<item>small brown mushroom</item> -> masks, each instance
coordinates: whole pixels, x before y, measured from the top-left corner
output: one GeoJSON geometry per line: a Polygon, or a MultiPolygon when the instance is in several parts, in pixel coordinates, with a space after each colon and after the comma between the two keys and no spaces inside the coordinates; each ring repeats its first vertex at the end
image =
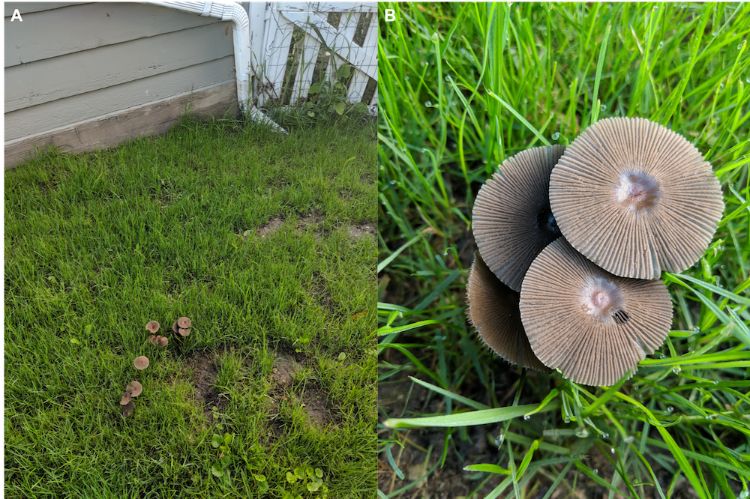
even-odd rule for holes
{"type": "Polygon", "coordinates": [[[468,316],[470,321],[476,329],[481,340],[497,355],[507,361],[525,367],[544,371],[545,367],[532,351],[521,321],[518,305],[520,295],[501,282],[486,265],[477,253],[469,275],[467,288],[468,316]]]}
{"type": "Polygon", "coordinates": [[[551,174],[549,192],[552,211],[562,233],[574,248],[600,267],[618,276],[647,279],[657,279],[663,270],[679,272],[693,265],[702,255],[710,243],[724,208],[720,185],[709,164],[695,147],[682,136],[661,125],[642,118],[612,118],[599,121],[588,128],[567,147],[551,174]]]}
{"type": "Polygon", "coordinates": [[[125,417],[129,417],[133,415],[134,414],[135,406],[134,402],[131,400],[126,404],[122,406],[121,411],[122,415],[125,417]]]}
{"type": "Polygon", "coordinates": [[[143,388],[141,383],[136,380],[134,380],[127,384],[126,393],[130,395],[130,397],[138,397],[142,392],[143,388]]]}
{"type": "Polygon", "coordinates": [[[541,362],[551,368],[560,370],[564,376],[576,382],[588,385],[611,385],[637,366],[638,362],[661,345],[669,332],[672,320],[672,306],[668,290],[662,281],[629,279],[615,276],[596,266],[575,250],[564,238],[560,238],[544,249],[531,265],[524,279],[520,300],[521,317],[532,349],[541,362]]]}
{"type": "Polygon", "coordinates": [[[160,326],[159,322],[155,321],[151,320],[153,321],[149,321],[146,325],[146,330],[152,335],[156,334],[159,330],[160,326]]]}
{"type": "Polygon", "coordinates": [[[164,347],[166,347],[168,344],[168,338],[164,336],[158,336],[158,342],[159,346],[164,347]]]}
{"type": "Polygon", "coordinates": [[[134,359],[133,363],[134,367],[138,370],[142,370],[146,369],[149,365],[149,361],[148,357],[144,356],[139,356],[134,359]]]}
{"type": "Polygon", "coordinates": [[[190,328],[192,325],[191,319],[187,317],[181,317],[177,320],[177,324],[179,328],[186,329],[190,328]]]}
{"type": "Polygon", "coordinates": [[[556,145],[528,149],[506,159],[497,173],[483,185],[478,194],[473,208],[472,219],[473,232],[481,257],[497,277],[516,292],[520,290],[523,277],[530,264],[543,248],[560,235],[550,207],[548,193],[550,173],[564,150],[563,146],[556,145]]]}
{"type": "Polygon", "coordinates": [[[121,406],[125,406],[131,402],[131,395],[127,390],[122,396],[119,403],[121,406]]]}
{"type": "Polygon", "coordinates": [[[160,336],[156,335],[150,335],[148,339],[148,340],[151,344],[156,346],[159,344],[159,340],[160,336]]]}
{"type": "Polygon", "coordinates": [[[178,334],[183,337],[184,337],[188,336],[191,332],[191,329],[189,328],[178,328],[178,334]]]}

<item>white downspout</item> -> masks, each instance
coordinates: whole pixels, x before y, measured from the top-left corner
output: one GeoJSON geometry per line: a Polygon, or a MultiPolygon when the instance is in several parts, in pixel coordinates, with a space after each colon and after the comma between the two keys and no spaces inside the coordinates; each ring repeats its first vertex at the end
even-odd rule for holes
{"type": "Polygon", "coordinates": [[[224,21],[231,21],[233,25],[233,39],[238,103],[243,114],[248,114],[253,121],[263,123],[270,126],[277,131],[287,133],[285,130],[253,105],[248,109],[250,98],[249,76],[251,71],[250,57],[251,51],[248,15],[240,4],[232,1],[220,0],[216,1],[182,0],[168,1],[151,1],[145,2],[160,6],[220,19],[224,21]]]}

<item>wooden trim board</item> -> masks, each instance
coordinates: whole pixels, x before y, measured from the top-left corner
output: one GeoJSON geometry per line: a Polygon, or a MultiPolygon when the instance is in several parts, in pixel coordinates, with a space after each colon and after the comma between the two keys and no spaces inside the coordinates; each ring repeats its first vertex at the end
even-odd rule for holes
{"type": "Polygon", "coordinates": [[[195,91],[148,103],[35,135],[20,138],[5,143],[5,169],[10,169],[30,158],[40,150],[50,147],[55,147],[65,152],[75,153],[111,147],[134,138],[164,133],[187,112],[202,116],[223,116],[229,114],[234,117],[238,112],[238,107],[235,81],[228,81],[195,91]]]}

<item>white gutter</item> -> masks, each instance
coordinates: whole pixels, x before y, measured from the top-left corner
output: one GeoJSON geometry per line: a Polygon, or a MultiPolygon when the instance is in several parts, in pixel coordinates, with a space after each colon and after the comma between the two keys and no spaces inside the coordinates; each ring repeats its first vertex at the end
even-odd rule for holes
{"type": "Polygon", "coordinates": [[[198,14],[202,16],[216,18],[233,23],[233,39],[238,102],[243,114],[249,114],[250,118],[254,121],[266,124],[278,131],[286,133],[286,131],[253,105],[248,111],[250,100],[250,92],[249,77],[251,70],[250,57],[251,51],[248,15],[240,4],[236,2],[223,0],[213,1],[187,0],[177,0],[173,1],[148,1],[148,3],[183,11],[198,14]]]}

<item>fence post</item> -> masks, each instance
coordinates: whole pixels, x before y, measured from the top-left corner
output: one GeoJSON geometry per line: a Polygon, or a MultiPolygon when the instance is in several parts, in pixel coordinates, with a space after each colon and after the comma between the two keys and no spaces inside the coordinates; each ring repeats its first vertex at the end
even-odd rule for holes
{"type": "Polygon", "coordinates": [[[252,103],[257,106],[259,97],[259,86],[264,77],[265,67],[264,62],[265,50],[265,25],[266,11],[269,7],[269,4],[265,2],[250,2],[248,5],[248,10],[250,37],[251,65],[252,70],[251,81],[252,103]]]}

